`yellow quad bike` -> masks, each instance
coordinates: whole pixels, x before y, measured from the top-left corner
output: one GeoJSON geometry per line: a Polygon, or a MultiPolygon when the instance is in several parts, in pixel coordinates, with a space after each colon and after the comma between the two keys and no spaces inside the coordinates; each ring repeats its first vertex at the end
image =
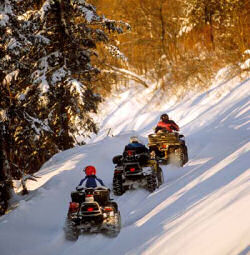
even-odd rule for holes
{"type": "Polygon", "coordinates": [[[185,141],[184,136],[177,133],[176,132],[170,133],[166,131],[161,130],[154,134],[150,134],[148,137],[148,146],[151,153],[151,157],[156,158],[159,162],[159,164],[165,165],[169,164],[173,164],[179,167],[181,167],[188,162],[188,155],[187,148],[185,144],[185,141]]]}

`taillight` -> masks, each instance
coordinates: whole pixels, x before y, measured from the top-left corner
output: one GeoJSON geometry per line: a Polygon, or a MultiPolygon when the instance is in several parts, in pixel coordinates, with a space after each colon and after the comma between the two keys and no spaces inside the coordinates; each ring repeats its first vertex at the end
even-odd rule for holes
{"type": "Polygon", "coordinates": [[[88,212],[92,212],[94,209],[93,207],[88,207],[87,210],[88,212]]]}
{"type": "Polygon", "coordinates": [[[133,172],[137,169],[134,168],[130,168],[130,171],[133,172]]]}
{"type": "Polygon", "coordinates": [[[128,150],[127,152],[128,156],[132,156],[134,152],[133,150],[128,150]]]}
{"type": "Polygon", "coordinates": [[[71,212],[76,212],[77,211],[79,207],[79,203],[74,202],[70,202],[69,209],[71,212]]]}
{"type": "Polygon", "coordinates": [[[107,211],[113,211],[113,208],[111,207],[105,207],[104,210],[107,211]]]}
{"type": "Polygon", "coordinates": [[[92,194],[88,194],[88,195],[85,196],[87,197],[93,197],[93,195],[92,194]]]}

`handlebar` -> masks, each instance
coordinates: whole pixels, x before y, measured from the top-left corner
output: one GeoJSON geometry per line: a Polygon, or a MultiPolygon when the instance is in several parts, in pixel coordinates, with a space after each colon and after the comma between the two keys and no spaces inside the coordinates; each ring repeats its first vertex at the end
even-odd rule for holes
{"type": "Polygon", "coordinates": [[[100,186],[102,187],[98,186],[94,188],[79,187],[77,185],[76,190],[79,191],[83,191],[84,192],[86,190],[109,190],[110,192],[110,189],[106,187],[102,186],[100,186]]]}

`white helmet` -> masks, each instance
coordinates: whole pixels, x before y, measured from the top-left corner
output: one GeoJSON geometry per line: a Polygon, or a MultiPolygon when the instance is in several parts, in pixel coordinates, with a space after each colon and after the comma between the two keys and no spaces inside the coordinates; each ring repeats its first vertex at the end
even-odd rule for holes
{"type": "Polygon", "coordinates": [[[131,136],[130,139],[130,143],[137,142],[139,142],[138,137],[136,136],[131,136]]]}

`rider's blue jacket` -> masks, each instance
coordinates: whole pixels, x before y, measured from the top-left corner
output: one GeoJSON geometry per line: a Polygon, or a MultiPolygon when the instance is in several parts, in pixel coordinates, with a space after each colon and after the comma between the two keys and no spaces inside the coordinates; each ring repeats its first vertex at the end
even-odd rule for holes
{"type": "Polygon", "coordinates": [[[138,142],[132,142],[125,146],[124,152],[128,151],[129,150],[134,150],[137,151],[135,152],[139,154],[142,153],[148,153],[149,151],[146,147],[146,146],[138,142]]]}
{"type": "Polygon", "coordinates": [[[98,182],[102,185],[100,186],[105,186],[102,180],[98,178],[94,175],[90,175],[92,176],[87,176],[83,179],[80,182],[78,186],[80,186],[86,181],[85,187],[88,188],[94,188],[98,186],[97,183],[98,182]]]}

